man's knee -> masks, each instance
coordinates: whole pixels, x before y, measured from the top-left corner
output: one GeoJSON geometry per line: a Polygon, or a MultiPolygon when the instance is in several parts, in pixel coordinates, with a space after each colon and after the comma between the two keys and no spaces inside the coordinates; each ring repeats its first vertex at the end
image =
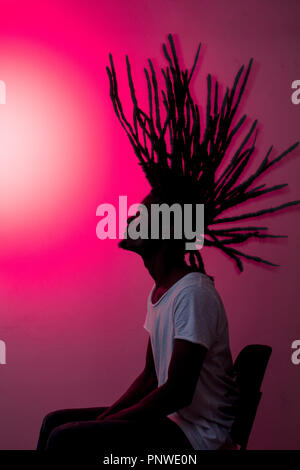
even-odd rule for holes
{"type": "Polygon", "coordinates": [[[72,444],[72,438],[71,440],[73,422],[67,424],[63,424],[56,427],[51,431],[46,444],[45,450],[66,450],[70,449],[70,444],[72,444]]]}
{"type": "Polygon", "coordinates": [[[57,410],[50,412],[45,415],[42,421],[42,427],[41,425],[42,430],[50,430],[60,424],[60,419],[62,415],[62,410],[57,410]]]}

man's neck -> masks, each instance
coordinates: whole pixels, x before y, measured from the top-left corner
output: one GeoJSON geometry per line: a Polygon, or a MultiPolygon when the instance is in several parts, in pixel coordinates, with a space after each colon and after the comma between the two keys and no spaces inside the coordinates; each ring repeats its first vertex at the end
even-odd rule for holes
{"type": "Polygon", "coordinates": [[[187,274],[196,270],[186,264],[184,260],[175,262],[175,260],[173,260],[163,252],[160,252],[152,256],[148,259],[144,258],[144,265],[148,270],[155,283],[156,288],[167,289],[169,288],[182,277],[187,274]]]}

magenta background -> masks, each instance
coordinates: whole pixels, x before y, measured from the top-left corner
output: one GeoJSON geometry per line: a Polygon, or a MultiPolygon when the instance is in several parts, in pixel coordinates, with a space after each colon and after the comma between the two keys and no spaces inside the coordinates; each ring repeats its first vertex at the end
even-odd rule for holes
{"type": "MultiPolygon", "coordinates": [[[[291,103],[291,82],[299,78],[299,2],[251,1],[250,5],[239,1],[115,1],[111,4],[94,0],[89,2],[60,0],[49,2],[22,1],[1,2],[0,35],[0,78],[7,84],[7,105],[1,107],[1,124],[6,122],[6,113],[12,113],[10,133],[18,135],[24,119],[14,128],[14,110],[18,115],[18,103],[22,103],[22,111],[36,127],[36,138],[41,131],[39,122],[44,110],[48,120],[43,128],[45,145],[34,137],[23,145],[12,147],[19,165],[26,153],[26,177],[19,174],[21,189],[15,179],[19,166],[6,169],[5,176],[11,179],[0,192],[0,310],[0,338],[7,343],[7,364],[0,367],[0,449],[35,449],[42,417],[54,408],[100,406],[114,402],[125,390],[144,366],[147,337],[142,327],[146,311],[146,298],[153,282],[137,255],[119,250],[116,241],[101,241],[96,238],[96,207],[103,202],[117,203],[119,195],[128,195],[129,205],[145,197],[149,188],[125,133],[113,112],[106,70],[109,51],[113,55],[127,116],[131,111],[126,73],[125,54],[130,58],[138,95],[145,104],[146,89],[143,69],[149,56],[157,68],[166,64],[161,48],[169,33],[173,34],[186,67],[191,67],[198,44],[203,43],[192,89],[199,100],[206,98],[206,76],[209,71],[225,85],[231,85],[238,68],[255,58],[246,96],[240,109],[249,115],[248,124],[258,117],[260,133],[257,140],[257,163],[264,156],[270,145],[274,144],[273,157],[299,139],[299,107],[291,103]],[[30,157],[33,146],[38,155],[32,172],[30,157]]],[[[292,208],[273,217],[251,219],[251,223],[268,224],[273,233],[290,235],[288,239],[265,243],[249,243],[244,250],[279,263],[282,267],[271,269],[244,261],[245,271],[241,276],[230,260],[215,250],[206,248],[203,254],[208,273],[214,276],[229,317],[231,345],[234,358],[247,343],[269,343],[273,348],[272,358],[263,383],[263,395],[249,444],[249,449],[300,449],[299,428],[300,411],[299,392],[300,367],[291,363],[291,342],[300,338],[298,281],[299,275],[299,209],[292,208]]],[[[298,150],[264,179],[269,185],[288,182],[290,187],[260,201],[260,208],[299,198],[300,151],[298,150]]],[[[252,211],[253,205],[248,204],[244,209],[252,211]]],[[[2,148],[2,159],[7,148],[2,148]]]]}

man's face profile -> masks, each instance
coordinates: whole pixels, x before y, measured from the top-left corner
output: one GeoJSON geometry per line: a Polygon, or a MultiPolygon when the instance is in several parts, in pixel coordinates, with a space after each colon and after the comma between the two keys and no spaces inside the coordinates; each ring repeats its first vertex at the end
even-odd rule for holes
{"type": "Polygon", "coordinates": [[[118,246],[126,250],[135,252],[141,255],[153,252],[157,249],[160,243],[160,239],[151,239],[151,204],[157,203],[157,202],[153,195],[150,193],[142,200],[140,208],[136,213],[136,214],[127,218],[126,237],[119,242],[118,246]],[[142,217],[148,220],[146,225],[147,231],[147,239],[140,236],[138,238],[134,238],[130,236],[131,230],[135,227],[137,233],[140,229],[141,224],[140,222],[142,217]]]}

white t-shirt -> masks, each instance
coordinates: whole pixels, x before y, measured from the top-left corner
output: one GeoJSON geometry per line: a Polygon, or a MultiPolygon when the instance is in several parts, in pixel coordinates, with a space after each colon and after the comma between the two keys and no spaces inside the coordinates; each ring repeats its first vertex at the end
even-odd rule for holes
{"type": "Polygon", "coordinates": [[[212,280],[205,274],[198,272],[192,272],[182,277],[165,292],[156,303],[152,303],[153,286],[149,295],[147,305],[147,313],[144,326],[150,335],[156,372],[159,386],[163,385],[167,380],[168,368],[172,353],[174,338],[180,338],[204,345],[208,350],[204,360],[191,404],[173,413],[168,415],[184,432],[195,450],[216,449],[226,442],[232,443],[229,433],[234,417],[232,406],[238,398],[238,393],[232,377],[232,359],[229,342],[228,324],[224,306],[212,280]]]}

